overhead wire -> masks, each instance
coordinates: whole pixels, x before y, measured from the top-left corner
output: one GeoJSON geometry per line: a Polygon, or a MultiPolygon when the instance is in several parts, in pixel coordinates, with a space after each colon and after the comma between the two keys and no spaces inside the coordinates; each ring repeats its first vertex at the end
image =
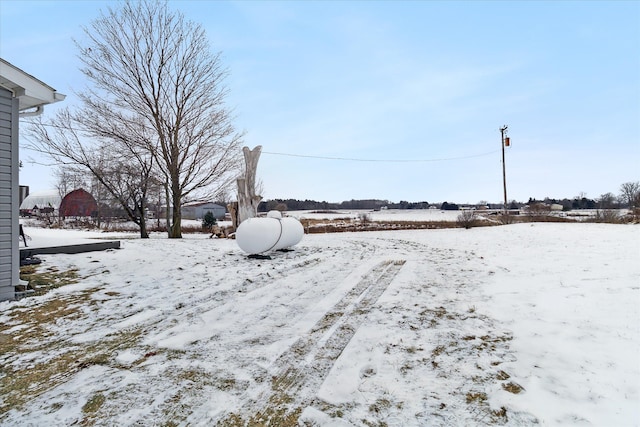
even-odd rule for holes
{"type": "Polygon", "coordinates": [[[496,153],[500,150],[493,150],[493,151],[464,156],[451,157],[445,158],[419,159],[373,159],[357,158],[345,157],[323,156],[319,156],[278,152],[262,151],[263,154],[265,154],[303,158],[319,159],[324,160],[354,161],[357,162],[369,162],[392,163],[420,163],[431,162],[450,161],[481,157],[491,155],[496,153]]]}
{"type": "MultiPolygon", "coordinates": [[[[322,156],[290,153],[267,151],[262,151],[262,154],[301,158],[306,158],[324,160],[335,160],[342,161],[363,162],[386,163],[421,163],[438,162],[462,160],[487,156],[497,153],[500,150],[494,150],[492,151],[463,156],[425,159],[372,159],[348,157],[330,156],[322,156]]],[[[64,127],[49,123],[42,123],[43,126],[48,127],[60,128],[64,129],[64,127]]],[[[32,121],[27,120],[24,122],[31,124],[37,124],[32,121]]]]}

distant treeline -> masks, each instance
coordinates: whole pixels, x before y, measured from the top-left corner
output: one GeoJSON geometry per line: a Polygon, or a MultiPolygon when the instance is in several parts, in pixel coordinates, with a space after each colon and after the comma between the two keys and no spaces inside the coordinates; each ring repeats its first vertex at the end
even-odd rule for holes
{"type": "MultiPolygon", "coordinates": [[[[426,209],[432,207],[444,210],[457,210],[463,207],[484,207],[492,209],[501,209],[503,204],[489,204],[483,201],[476,204],[458,204],[445,201],[431,204],[426,201],[416,202],[401,201],[397,203],[377,199],[351,200],[338,203],[322,201],[289,199],[274,199],[261,202],[258,207],[258,212],[267,212],[271,210],[319,210],[343,210],[347,209],[358,210],[378,210],[382,208],[395,209],[426,209]]],[[[616,208],[621,206],[615,199],[598,201],[584,197],[577,197],[572,199],[553,199],[547,198],[540,200],[531,197],[526,203],[511,201],[508,207],[512,209],[518,209],[526,205],[532,205],[541,203],[548,205],[553,204],[562,205],[563,210],[608,208],[616,208]]]]}
{"type": "Polygon", "coordinates": [[[551,199],[547,198],[540,200],[530,198],[527,204],[529,205],[540,204],[540,203],[548,205],[554,204],[561,205],[564,211],[579,209],[595,209],[602,208],[606,209],[615,208],[619,208],[620,204],[614,199],[602,200],[598,201],[584,197],[578,197],[571,199],[551,199]]]}
{"type": "Polygon", "coordinates": [[[345,201],[338,203],[310,200],[282,199],[274,199],[261,202],[258,207],[258,212],[266,212],[272,210],[337,210],[342,209],[377,210],[383,207],[390,209],[426,209],[430,207],[429,203],[425,201],[421,202],[413,202],[401,201],[397,203],[392,203],[387,200],[370,199],[345,201]]]}

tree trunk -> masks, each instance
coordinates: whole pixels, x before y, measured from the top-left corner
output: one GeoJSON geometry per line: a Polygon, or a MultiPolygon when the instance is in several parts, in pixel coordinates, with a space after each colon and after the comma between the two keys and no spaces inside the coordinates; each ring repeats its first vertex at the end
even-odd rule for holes
{"type": "Polygon", "coordinates": [[[101,198],[100,195],[97,204],[96,217],[97,225],[98,229],[101,229],[101,198]]]}
{"type": "Polygon", "coordinates": [[[238,225],[238,202],[232,202],[227,205],[227,206],[232,222],[232,226],[233,230],[236,230],[238,225]]]}
{"type": "Polygon", "coordinates": [[[146,225],[146,221],[144,213],[145,207],[144,209],[144,204],[139,207],[140,219],[139,227],[140,229],[140,238],[145,239],[149,238],[149,237],[146,225]]]}
{"type": "Polygon", "coordinates": [[[168,181],[166,181],[164,185],[165,189],[165,216],[166,228],[168,235],[168,237],[171,237],[171,221],[170,217],[171,209],[168,181]]]}
{"type": "Polygon", "coordinates": [[[158,195],[158,200],[155,211],[156,219],[156,227],[158,230],[159,232],[160,228],[160,206],[161,206],[160,202],[160,198],[158,195]]]}
{"type": "Polygon", "coordinates": [[[175,190],[179,187],[176,183],[172,190],[172,206],[173,210],[172,215],[172,224],[170,230],[169,238],[182,238],[181,229],[181,196],[180,192],[175,190]]]}
{"type": "Polygon", "coordinates": [[[245,173],[243,177],[237,179],[238,191],[238,225],[248,218],[252,218],[257,216],[257,207],[263,197],[255,194],[255,180],[257,165],[261,152],[261,146],[258,146],[251,150],[247,147],[243,147],[243,151],[246,165],[245,173]]]}

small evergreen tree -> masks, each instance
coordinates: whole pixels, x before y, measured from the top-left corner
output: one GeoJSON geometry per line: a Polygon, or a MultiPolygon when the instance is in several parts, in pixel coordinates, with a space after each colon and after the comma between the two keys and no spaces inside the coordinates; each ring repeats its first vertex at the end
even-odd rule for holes
{"type": "Polygon", "coordinates": [[[204,230],[210,231],[217,223],[216,219],[211,211],[207,211],[203,218],[202,226],[204,230]]]}

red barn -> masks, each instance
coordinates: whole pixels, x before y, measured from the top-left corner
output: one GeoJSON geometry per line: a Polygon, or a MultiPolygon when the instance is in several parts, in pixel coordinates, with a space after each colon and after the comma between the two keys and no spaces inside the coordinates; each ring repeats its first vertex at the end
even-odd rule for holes
{"type": "Polygon", "coordinates": [[[76,189],[67,194],[62,200],[59,209],[59,214],[61,218],[70,217],[85,217],[95,215],[98,209],[97,204],[93,196],[83,189],[76,189]]]}

